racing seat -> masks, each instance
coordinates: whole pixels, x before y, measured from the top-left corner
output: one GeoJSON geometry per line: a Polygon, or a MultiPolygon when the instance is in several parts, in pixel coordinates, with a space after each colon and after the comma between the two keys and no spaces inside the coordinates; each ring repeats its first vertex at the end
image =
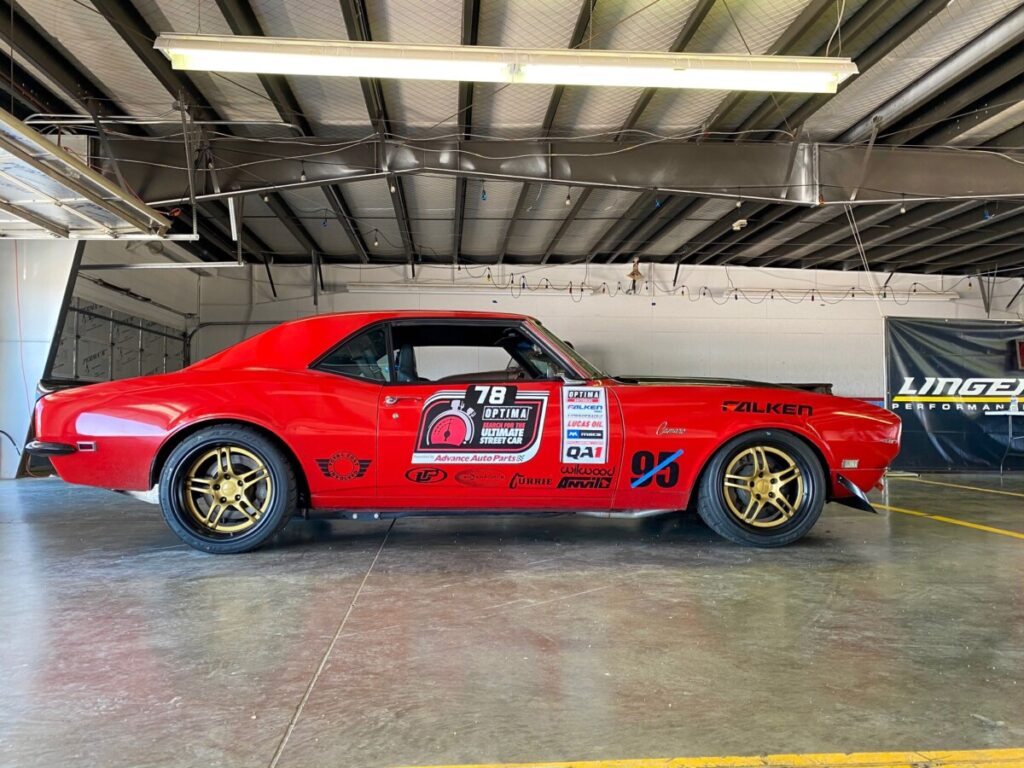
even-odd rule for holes
{"type": "Polygon", "coordinates": [[[401,345],[396,353],[396,380],[400,383],[415,383],[421,381],[418,375],[413,348],[411,344],[406,343],[401,345]]]}

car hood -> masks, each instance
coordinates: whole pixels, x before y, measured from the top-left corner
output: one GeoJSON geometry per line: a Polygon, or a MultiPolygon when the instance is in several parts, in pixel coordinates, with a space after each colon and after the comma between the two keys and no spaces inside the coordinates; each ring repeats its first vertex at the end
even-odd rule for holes
{"type": "Polygon", "coordinates": [[[730,387],[752,387],[778,389],[791,388],[800,389],[814,385],[777,384],[749,380],[706,377],[630,376],[615,376],[614,380],[627,384],[711,386],[730,387]]]}

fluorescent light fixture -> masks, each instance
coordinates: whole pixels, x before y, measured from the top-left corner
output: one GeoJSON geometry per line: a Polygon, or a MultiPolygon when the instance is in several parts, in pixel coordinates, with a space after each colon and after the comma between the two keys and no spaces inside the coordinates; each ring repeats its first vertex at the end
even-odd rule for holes
{"type": "Polygon", "coordinates": [[[632,52],[625,51],[524,49],[474,46],[445,46],[281,38],[172,34],[161,34],[153,45],[170,59],[174,69],[245,73],[561,85],[610,86],[817,93],[835,93],[839,83],[858,72],[856,65],[847,58],[632,52]]]}

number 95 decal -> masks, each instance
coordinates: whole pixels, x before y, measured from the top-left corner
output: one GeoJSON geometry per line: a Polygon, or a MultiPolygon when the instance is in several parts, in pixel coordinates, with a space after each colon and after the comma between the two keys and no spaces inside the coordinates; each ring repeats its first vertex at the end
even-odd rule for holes
{"type": "Polygon", "coordinates": [[[677,461],[685,452],[681,449],[676,451],[660,452],[656,458],[654,453],[649,451],[638,451],[632,456],[631,467],[632,475],[630,485],[631,489],[649,487],[653,481],[660,488],[674,488],[679,482],[679,466],[677,461]]]}

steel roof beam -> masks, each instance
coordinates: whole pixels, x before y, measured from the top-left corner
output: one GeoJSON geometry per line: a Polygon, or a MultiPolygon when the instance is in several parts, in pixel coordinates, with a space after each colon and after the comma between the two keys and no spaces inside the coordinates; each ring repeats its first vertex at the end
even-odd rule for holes
{"type": "MultiPolygon", "coordinates": [[[[453,228],[452,259],[454,264],[458,265],[465,224],[465,204],[468,185],[468,180],[463,176],[455,181],[455,198],[453,228]]],[[[461,139],[466,140],[471,136],[474,87],[473,82],[460,82],[459,87],[458,116],[458,133],[461,139]]],[[[465,46],[477,45],[478,40],[480,0],[463,0],[462,15],[461,44],[465,46]]]]}
{"type": "MultiPolygon", "coordinates": [[[[403,179],[397,175],[391,175],[388,180],[392,204],[403,245],[406,261],[413,265],[418,255],[412,235],[412,229],[407,207],[403,179]]],[[[361,78],[360,82],[371,123],[377,131],[383,146],[386,139],[393,135],[392,125],[388,116],[382,89],[378,79],[368,78],[361,78]]],[[[364,0],[340,0],[340,5],[349,38],[354,41],[371,42],[372,38],[367,10],[364,0]]],[[[387,171],[386,154],[381,158],[385,163],[383,170],[387,171]]]]}
{"type": "Polygon", "coordinates": [[[67,101],[51,93],[48,87],[5,53],[0,52],[0,87],[15,99],[15,104],[21,106],[21,114],[15,115],[22,120],[32,114],[40,113],[47,114],[68,114],[76,111],[67,101]]]}
{"type": "MultiPolygon", "coordinates": [[[[285,76],[260,74],[259,79],[283,121],[297,127],[303,135],[310,136],[315,134],[285,76]]],[[[336,218],[355,248],[361,262],[369,263],[369,249],[339,188],[334,185],[325,185],[322,189],[336,218]]],[[[247,0],[217,0],[217,5],[235,35],[264,36],[264,32],[255,13],[247,0]]],[[[280,199],[282,214],[295,218],[286,202],[280,199]]]]}
{"type": "MultiPolygon", "coordinates": [[[[654,206],[656,210],[625,233],[611,246],[607,248],[606,263],[613,263],[621,257],[632,258],[642,252],[648,245],[656,240],[692,208],[695,203],[693,196],[677,195],[655,195],[648,204],[654,206]]],[[[598,255],[605,256],[605,252],[598,255]]]]}
{"type": "Polygon", "coordinates": [[[580,190],[579,194],[568,215],[563,220],[547,245],[541,259],[541,264],[545,264],[549,262],[556,249],[586,204],[593,191],[592,187],[587,187],[580,190]]]}

